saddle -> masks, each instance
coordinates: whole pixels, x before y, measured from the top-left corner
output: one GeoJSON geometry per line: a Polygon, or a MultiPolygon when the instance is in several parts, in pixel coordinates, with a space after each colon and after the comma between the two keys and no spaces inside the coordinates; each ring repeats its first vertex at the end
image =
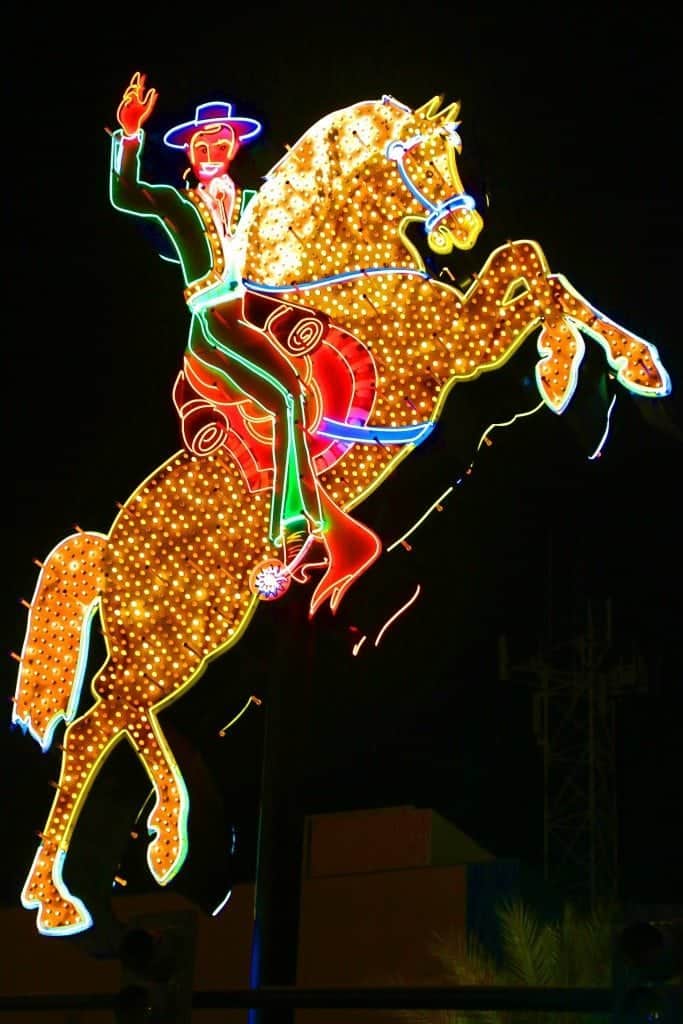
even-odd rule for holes
{"type": "MultiPolygon", "coordinates": [[[[242,300],[242,316],[251,326],[267,335],[272,343],[281,347],[296,366],[307,391],[308,445],[316,473],[322,473],[341,458],[353,442],[331,438],[315,432],[324,419],[364,427],[369,420],[376,392],[376,368],[368,349],[351,333],[335,324],[327,314],[264,294],[247,290],[242,300]]],[[[224,448],[234,456],[250,492],[271,488],[273,474],[271,417],[242,392],[230,386],[187,351],[173,388],[173,400],[180,419],[183,443],[192,454],[207,455],[224,448]]]]}

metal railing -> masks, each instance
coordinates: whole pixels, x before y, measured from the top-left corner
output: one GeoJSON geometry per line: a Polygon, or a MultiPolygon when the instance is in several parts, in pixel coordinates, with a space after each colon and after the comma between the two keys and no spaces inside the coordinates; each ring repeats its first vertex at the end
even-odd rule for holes
{"type": "MultiPolygon", "coordinates": [[[[274,986],[260,989],[196,991],[192,996],[192,1008],[197,1011],[235,1008],[328,1009],[442,1009],[478,1011],[501,1010],[576,1013],[608,1013],[614,1009],[615,994],[610,988],[536,988],[484,986],[312,989],[274,986]]],[[[0,1013],[70,1010],[115,1010],[118,994],[83,994],[0,997],[0,1013]]]]}

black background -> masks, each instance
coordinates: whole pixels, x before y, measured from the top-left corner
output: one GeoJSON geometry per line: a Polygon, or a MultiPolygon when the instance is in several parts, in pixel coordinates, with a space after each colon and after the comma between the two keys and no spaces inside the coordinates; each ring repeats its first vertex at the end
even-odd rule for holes
{"type": "MultiPolygon", "coordinates": [[[[262,120],[265,131],[232,165],[236,180],[252,187],[311,124],[334,109],[388,93],[415,107],[436,94],[462,101],[463,175],[470,192],[489,196],[485,230],[474,252],[448,263],[463,277],[481,265],[491,248],[507,239],[532,238],[542,243],[549,263],[604,313],[657,346],[674,384],[667,400],[636,399],[620,387],[603,458],[590,460],[605,427],[603,351],[589,346],[574,403],[562,418],[545,411],[490,434],[494,444],[475,450],[484,428],[536,405],[533,338],[501,373],[454,391],[436,433],[362,509],[388,545],[452,484],[455,489],[404,549],[388,553],[348,595],[335,618],[325,610],[309,625],[303,591],[262,610],[238,648],[213,664],[197,686],[164,715],[177,757],[195,786],[188,864],[174,883],[208,905],[220,900],[223,857],[233,824],[238,828],[237,876],[253,877],[264,708],[252,706],[223,740],[216,734],[252,693],[263,697],[279,681],[298,709],[300,799],[307,812],[413,803],[436,808],[496,854],[541,863],[542,761],[533,735],[529,677],[499,678],[499,637],[505,634],[512,665],[520,665],[548,642],[564,642],[585,630],[590,608],[600,644],[608,602],[613,626],[610,659],[646,665],[648,694],[623,696],[618,705],[617,751],[622,896],[638,902],[680,901],[680,553],[681,363],[679,171],[680,95],[672,26],[654,13],[521,13],[459,15],[454,7],[421,3],[409,12],[364,5],[261,7],[228,16],[205,10],[158,24],[135,10],[109,10],[102,24],[86,14],[13,21],[10,37],[22,70],[7,80],[6,120],[5,257],[10,272],[5,304],[6,561],[3,624],[6,650],[20,651],[35,565],[74,525],[107,532],[119,502],[179,445],[171,392],[188,326],[176,269],[160,262],[134,222],[110,207],[107,189],[109,137],[119,99],[133,71],[143,70],[160,95],[149,129],[147,176],[179,180],[181,167],[160,145],[165,129],[190,117],[197,103],[229,98],[237,112],[262,120]],[[420,598],[374,647],[377,630],[420,584],[420,598]]],[[[41,753],[30,737],[9,728],[2,737],[6,837],[3,900],[14,906],[52,797],[59,752],[41,753]]],[[[143,772],[125,751],[117,751],[90,799],[128,812],[147,795],[143,772]]],[[[134,885],[152,887],[138,853],[123,850],[134,885]]],[[[8,657],[3,692],[12,697],[16,664],[8,657]]]]}

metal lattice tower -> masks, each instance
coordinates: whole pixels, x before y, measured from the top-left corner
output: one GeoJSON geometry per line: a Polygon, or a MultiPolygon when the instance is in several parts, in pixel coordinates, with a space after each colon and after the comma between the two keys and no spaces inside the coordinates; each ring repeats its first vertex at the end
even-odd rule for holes
{"type": "Polygon", "coordinates": [[[618,896],[618,825],[616,771],[616,704],[619,697],[647,690],[647,672],[641,658],[615,659],[611,641],[611,607],[608,601],[598,629],[594,607],[588,604],[585,625],[569,641],[542,649],[526,662],[511,666],[512,672],[525,676],[533,689],[533,729],[543,755],[543,859],[545,880],[556,882],[573,901],[593,908],[618,896]]]}

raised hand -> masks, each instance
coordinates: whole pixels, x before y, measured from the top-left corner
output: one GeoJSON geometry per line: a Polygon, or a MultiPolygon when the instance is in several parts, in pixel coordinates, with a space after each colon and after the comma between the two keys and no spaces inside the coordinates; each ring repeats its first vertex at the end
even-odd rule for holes
{"type": "Polygon", "coordinates": [[[126,135],[132,135],[136,134],[150,115],[156,102],[158,94],[156,90],[151,88],[145,92],[146,86],[146,76],[139,72],[134,72],[130,82],[124,93],[116,113],[117,120],[126,135]]]}

